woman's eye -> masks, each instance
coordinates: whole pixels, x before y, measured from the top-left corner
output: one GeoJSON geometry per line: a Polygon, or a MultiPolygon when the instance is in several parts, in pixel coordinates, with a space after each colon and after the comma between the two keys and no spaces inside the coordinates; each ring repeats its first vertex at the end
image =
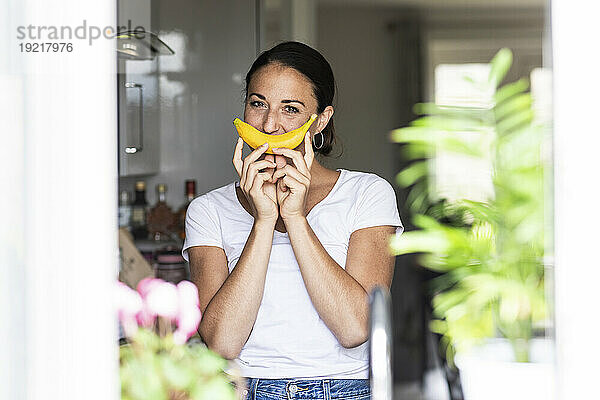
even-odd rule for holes
{"type": "Polygon", "coordinates": [[[256,101],[251,101],[250,104],[251,106],[256,107],[264,107],[264,103],[262,101],[258,101],[254,100],[256,101]]]}
{"type": "Polygon", "coordinates": [[[293,106],[288,105],[284,108],[287,112],[292,113],[297,113],[299,112],[298,108],[297,108],[293,106]]]}

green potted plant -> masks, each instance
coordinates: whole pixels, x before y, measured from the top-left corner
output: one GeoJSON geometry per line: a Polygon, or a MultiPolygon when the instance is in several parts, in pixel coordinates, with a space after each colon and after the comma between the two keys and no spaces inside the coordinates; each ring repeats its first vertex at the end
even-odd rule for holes
{"type": "Polygon", "coordinates": [[[468,382],[467,361],[472,354],[493,355],[475,368],[478,381],[487,373],[497,384],[478,382],[489,391],[483,398],[492,398],[507,388],[519,386],[515,379],[532,377],[523,373],[523,367],[532,365],[532,347],[536,333],[543,330],[548,311],[544,282],[544,253],[547,230],[545,226],[544,179],[547,161],[544,157],[545,128],[536,122],[526,79],[500,86],[512,63],[512,52],[502,48],[491,61],[489,77],[485,82],[466,76],[470,84],[494,94],[488,107],[453,107],[419,103],[414,110],[422,115],[408,126],[391,132],[392,141],[403,144],[402,150],[411,163],[397,175],[397,183],[409,190],[408,201],[416,229],[406,233],[390,242],[395,254],[419,253],[419,264],[440,274],[432,281],[434,318],[430,323],[430,328],[441,335],[449,360],[456,358],[467,400],[477,397],[468,393],[478,383],[468,382]],[[436,197],[432,190],[432,165],[440,154],[454,154],[490,163],[493,189],[484,200],[436,197]],[[512,357],[500,360],[495,347],[509,345],[512,350],[512,357]],[[510,367],[510,371],[503,380],[501,369],[510,367]],[[485,372],[482,364],[493,365],[485,372]]]}
{"type": "Polygon", "coordinates": [[[147,278],[139,282],[137,291],[119,282],[116,288],[116,297],[120,321],[127,338],[127,343],[120,346],[119,358],[120,364],[121,398],[127,400],[232,400],[241,398],[241,379],[229,361],[207,348],[203,343],[187,342],[196,332],[201,316],[198,304],[198,293],[194,284],[187,281],[180,282],[177,286],[159,279],[147,278]]]}

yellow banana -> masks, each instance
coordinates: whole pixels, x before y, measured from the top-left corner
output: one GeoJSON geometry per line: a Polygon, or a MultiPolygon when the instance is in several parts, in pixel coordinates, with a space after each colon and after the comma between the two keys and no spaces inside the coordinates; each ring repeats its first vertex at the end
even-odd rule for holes
{"type": "Polygon", "coordinates": [[[265,134],[236,117],[233,123],[237,130],[240,137],[251,147],[255,149],[265,143],[268,143],[268,148],[265,153],[274,154],[272,148],[284,147],[286,148],[293,149],[300,145],[304,139],[306,133],[318,115],[312,114],[310,118],[305,124],[298,128],[280,135],[265,134]]]}

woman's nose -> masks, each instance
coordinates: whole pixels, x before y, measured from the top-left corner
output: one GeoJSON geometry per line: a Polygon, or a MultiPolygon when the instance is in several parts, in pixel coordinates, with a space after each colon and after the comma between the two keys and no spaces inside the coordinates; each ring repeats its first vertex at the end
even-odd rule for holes
{"type": "Polygon", "coordinates": [[[270,134],[273,134],[277,132],[279,128],[279,124],[278,117],[277,113],[273,111],[268,111],[270,112],[266,113],[265,118],[263,122],[263,132],[270,134]]]}

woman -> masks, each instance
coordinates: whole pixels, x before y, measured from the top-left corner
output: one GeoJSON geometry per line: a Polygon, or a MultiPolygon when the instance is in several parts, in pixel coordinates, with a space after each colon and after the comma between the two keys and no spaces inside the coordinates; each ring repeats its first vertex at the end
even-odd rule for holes
{"type": "Polygon", "coordinates": [[[368,293],[376,284],[390,288],[395,260],[388,250],[388,237],[402,232],[394,191],[389,183],[375,174],[339,169],[333,171],[320,164],[314,154],[328,155],[335,139],[332,115],[335,83],[330,65],[316,50],[297,42],[285,42],[261,54],[253,64],[246,77],[244,120],[262,132],[278,135],[300,127],[314,114],[319,114],[297,149],[273,149],[274,154],[265,154],[266,146],[259,147],[242,159],[243,142],[239,138],[234,151],[233,163],[240,179],[197,198],[189,206],[186,219],[186,239],[182,253],[190,261],[191,277],[198,287],[203,317],[198,330],[206,344],[226,358],[236,360],[248,382],[247,398],[370,399],[368,374],[368,293]]]}

